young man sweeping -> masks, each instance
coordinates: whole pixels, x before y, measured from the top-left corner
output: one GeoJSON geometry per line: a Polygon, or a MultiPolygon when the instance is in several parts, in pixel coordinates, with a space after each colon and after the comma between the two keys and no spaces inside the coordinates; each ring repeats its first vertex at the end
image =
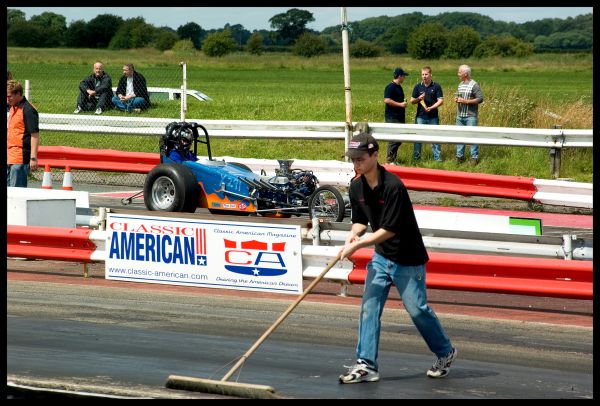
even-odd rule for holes
{"type": "Polygon", "coordinates": [[[447,375],[457,352],[446,335],[436,315],[426,302],[425,267],[428,257],[406,188],[400,179],[378,164],[378,143],[369,133],[360,133],[351,140],[346,155],[351,159],[358,177],[351,182],[349,192],[352,211],[352,227],[344,246],[340,251],[341,259],[346,258],[360,248],[375,245],[374,256],[367,266],[368,272],[360,311],[356,364],[338,378],[341,383],[373,382],[379,380],[377,359],[381,325],[381,317],[392,282],[396,286],[406,310],[431,351],[436,355],[437,360],[427,372],[428,377],[441,378],[447,375]],[[374,233],[364,238],[360,238],[366,231],[369,223],[374,233]]]}

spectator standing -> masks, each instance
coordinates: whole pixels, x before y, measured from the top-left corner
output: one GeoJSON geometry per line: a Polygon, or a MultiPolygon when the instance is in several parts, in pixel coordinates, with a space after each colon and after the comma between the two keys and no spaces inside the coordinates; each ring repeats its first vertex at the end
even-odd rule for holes
{"type": "Polygon", "coordinates": [[[113,104],[122,111],[133,112],[140,112],[150,107],[150,101],[145,78],[141,73],[135,71],[133,64],[125,64],[123,67],[123,75],[120,79],[117,87],[116,94],[112,99],[113,104]]]}
{"type": "MultiPolygon", "coordinates": [[[[407,104],[402,86],[401,85],[405,79],[409,74],[399,67],[397,67],[393,73],[393,81],[385,87],[384,94],[384,99],[385,107],[384,118],[386,123],[405,123],[405,111],[407,104]]],[[[396,142],[392,141],[388,143],[387,154],[387,162],[391,164],[395,164],[397,157],[397,152],[402,142],[396,142]]]]}
{"type": "Polygon", "coordinates": [[[27,187],[28,176],[30,171],[35,171],[38,167],[39,123],[39,116],[37,111],[23,95],[23,89],[21,84],[13,79],[7,82],[7,103],[10,107],[7,126],[7,186],[14,187],[27,187]]]}
{"type": "Polygon", "coordinates": [[[102,112],[112,108],[112,100],[113,94],[111,77],[104,71],[103,62],[97,61],[93,66],[93,73],[81,81],[79,85],[79,94],[77,98],[77,105],[76,110],[72,113],[78,114],[82,111],[90,111],[95,110],[96,115],[102,114],[102,112]]]}
{"type": "MultiPolygon", "coordinates": [[[[458,69],[458,76],[461,81],[458,86],[458,90],[454,100],[457,104],[457,108],[456,125],[463,126],[478,126],[478,105],[483,102],[483,94],[479,84],[471,78],[471,68],[467,65],[460,65],[458,69]]],[[[474,144],[470,146],[470,161],[471,165],[477,165],[479,161],[478,145],[474,144]]],[[[463,163],[465,159],[464,155],[465,149],[465,144],[457,144],[456,149],[456,158],[458,163],[463,163]]]]}
{"type": "Polygon", "coordinates": [[[425,375],[432,378],[441,378],[447,375],[451,364],[457,353],[444,331],[436,315],[427,303],[425,266],[428,257],[407,190],[402,181],[378,163],[378,143],[369,133],[360,133],[351,140],[346,155],[351,158],[357,177],[350,182],[349,192],[352,214],[352,227],[340,252],[340,259],[346,258],[359,249],[375,244],[375,254],[368,264],[359,320],[358,343],[356,349],[357,363],[339,377],[341,383],[371,382],[379,380],[377,360],[381,326],[381,317],[392,283],[396,286],[406,310],[431,351],[437,356],[437,360],[425,375]],[[369,223],[373,231],[368,237],[360,238],[366,231],[369,223]]]}
{"type": "MultiPolygon", "coordinates": [[[[443,92],[441,86],[432,80],[432,69],[428,66],[421,68],[421,75],[422,81],[415,86],[412,93],[411,100],[412,105],[418,103],[415,124],[435,125],[439,125],[439,114],[438,109],[443,103],[443,92]]],[[[441,144],[431,144],[434,161],[442,161],[441,144]]],[[[421,155],[422,143],[415,143],[413,149],[413,161],[418,161],[421,155]]]]}

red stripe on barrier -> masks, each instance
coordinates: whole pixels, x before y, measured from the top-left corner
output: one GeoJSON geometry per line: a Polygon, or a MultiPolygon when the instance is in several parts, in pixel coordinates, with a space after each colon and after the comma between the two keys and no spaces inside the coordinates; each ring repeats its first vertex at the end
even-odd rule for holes
{"type": "Polygon", "coordinates": [[[92,262],[91,256],[97,247],[89,238],[89,234],[93,231],[88,229],[49,227],[23,226],[7,225],[7,256],[12,257],[20,257],[83,262],[92,262]]]}
{"type": "Polygon", "coordinates": [[[61,168],[68,165],[73,169],[82,169],[121,172],[142,173],[147,173],[160,162],[159,153],[128,152],[104,149],[105,150],[88,149],[59,146],[40,146],[38,153],[38,157],[40,165],[48,165],[61,168]]]}
{"type": "Polygon", "coordinates": [[[393,165],[385,165],[386,170],[398,176],[408,189],[414,190],[433,191],[458,194],[465,196],[484,196],[531,200],[537,191],[533,183],[535,178],[487,174],[420,168],[412,168],[393,165]]]}
{"type": "MultiPolygon", "coordinates": [[[[412,168],[390,165],[386,165],[386,169],[400,177],[408,189],[414,190],[433,191],[471,196],[483,196],[531,200],[536,192],[533,178],[451,171],[421,168],[412,168]]],[[[159,154],[155,153],[131,152],[108,150],[85,149],[60,146],[47,147],[41,146],[38,152],[38,157],[40,165],[62,168],[68,165],[73,169],[93,170],[136,173],[147,173],[160,162],[159,154]]]]}
{"type": "MultiPolygon", "coordinates": [[[[593,263],[589,261],[580,261],[553,259],[443,253],[434,252],[429,254],[430,260],[427,264],[427,286],[432,288],[452,290],[479,291],[486,292],[583,299],[593,299],[593,263]]],[[[353,254],[350,259],[354,264],[354,268],[347,278],[351,284],[364,284],[367,272],[366,265],[371,260],[374,249],[360,249],[353,254]]]]}

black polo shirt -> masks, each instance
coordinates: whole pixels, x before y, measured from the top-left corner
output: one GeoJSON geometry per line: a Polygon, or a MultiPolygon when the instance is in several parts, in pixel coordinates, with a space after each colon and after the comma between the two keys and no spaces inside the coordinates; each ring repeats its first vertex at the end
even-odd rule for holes
{"type": "Polygon", "coordinates": [[[371,189],[363,174],[350,183],[349,193],[352,211],[352,223],[369,224],[374,232],[381,228],[396,233],[393,237],[375,246],[375,251],[386,258],[401,265],[423,265],[429,260],[417,223],[411,202],[406,188],[401,180],[395,175],[385,170],[382,166],[378,165],[379,182],[375,189],[371,189]]]}
{"type": "MultiPolygon", "coordinates": [[[[404,102],[405,97],[402,86],[392,81],[390,84],[388,84],[384,90],[384,99],[388,98],[396,102],[400,103],[404,102]]],[[[397,120],[401,123],[405,123],[405,108],[398,107],[392,106],[385,104],[384,116],[386,120],[390,119],[397,120]]]]}

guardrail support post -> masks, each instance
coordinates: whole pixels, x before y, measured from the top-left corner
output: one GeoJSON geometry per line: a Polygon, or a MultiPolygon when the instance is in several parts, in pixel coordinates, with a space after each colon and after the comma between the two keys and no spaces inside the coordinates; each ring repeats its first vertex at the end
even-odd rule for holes
{"type": "Polygon", "coordinates": [[[347,284],[343,283],[341,283],[341,286],[339,296],[344,297],[348,296],[347,295],[347,291],[348,287],[347,284]]]}
{"type": "Polygon", "coordinates": [[[313,246],[319,246],[320,244],[320,233],[319,220],[317,217],[313,217],[312,222],[312,230],[311,230],[313,242],[313,246]]]}
{"type": "Polygon", "coordinates": [[[83,263],[83,274],[84,278],[88,278],[89,274],[89,267],[88,263],[83,263]]]}
{"type": "MultiPolygon", "coordinates": [[[[560,178],[561,152],[561,148],[550,148],[550,166],[551,176],[555,179],[560,178]]],[[[559,125],[554,125],[553,129],[560,129],[563,128],[559,125]]]]}
{"type": "Polygon", "coordinates": [[[567,260],[572,260],[573,258],[573,246],[572,241],[576,239],[578,237],[575,235],[565,234],[567,235],[563,235],[563,249],[565,257],[564,259],[567,260]]]}

